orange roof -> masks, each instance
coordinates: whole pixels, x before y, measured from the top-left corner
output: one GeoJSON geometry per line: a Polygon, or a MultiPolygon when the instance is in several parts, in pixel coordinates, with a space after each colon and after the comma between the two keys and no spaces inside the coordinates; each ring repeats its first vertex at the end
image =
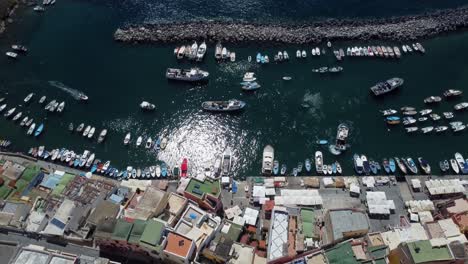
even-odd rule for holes
{"type": "Polygon", "coordinates": [[[179,256],[186,257],[189,253],[191,246],[193,242],[192,240],[175,233],[171,232],[170,232],[167,238],[167,242],[166,246],[164,250],[171,253],[179,256]]]}
{"type": "Polygon", "coordinates": [[[275,204],[274,200],[267,200],[263,206],[263,210],[266,211],[271,211],[275,205],[275,204]]]}
{"type": "Polygon", "coordinates": [[[260,240],[259,243],[259,248],[262,249],[266,249],[266,241],[264,240],[260,240]]]}
{"type": "Polygon", "coordinates": [[[252,226],[249,226],[247,229],[248,232],[252,233],[256,233],[256,227],[252,226]]]}

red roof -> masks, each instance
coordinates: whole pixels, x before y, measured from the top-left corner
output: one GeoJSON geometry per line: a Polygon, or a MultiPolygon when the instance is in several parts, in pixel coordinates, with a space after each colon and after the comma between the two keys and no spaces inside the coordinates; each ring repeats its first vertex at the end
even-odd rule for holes
{"type": "Polygon", "coordinates": [[[274,200],[267,200],[263,206],[263,210],[266,211],[272,211],[274,206],[275,206],[275,204],[274,200]]]}
{"type": "Polygon", "coordinates": [[[249,240],[249,236],[250,238],[249,234],[245,234],[241,237],[240,242],[240,243],[244,244],[248,244],[247,243],[249,240]]]}

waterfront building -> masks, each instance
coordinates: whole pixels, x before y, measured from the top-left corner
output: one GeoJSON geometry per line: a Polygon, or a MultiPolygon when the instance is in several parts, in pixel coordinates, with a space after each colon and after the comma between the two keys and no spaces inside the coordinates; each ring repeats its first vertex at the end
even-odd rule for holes
{"type": "Polygon", "coordinates": [[[217,212],[222,207],[221,196],[221,186],[219,180],[212,180],[206,179],[204,182],[191,178],[188,183],[184,191],[184,196],[189,199],[195,202],[202,208],[207,210],[211,212],[217,212]]]}

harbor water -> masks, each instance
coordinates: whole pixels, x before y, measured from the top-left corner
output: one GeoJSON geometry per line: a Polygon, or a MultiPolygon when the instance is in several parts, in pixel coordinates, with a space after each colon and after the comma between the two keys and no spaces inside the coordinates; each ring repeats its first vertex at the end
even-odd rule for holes
{"type": "MultiPolygon", "coordinates": [[[[466,99],[468,94],[454,101],[444,101],[436,106],[424,106],[423,99],[432,95],[441,95],[445,89],[460,89],[467,93],[468,75],[467,61],[468,33],[461,32],[422,41],[427,53],[404,54],[400,60],[375,58],[346,58],[338,64],[331,51],[321,44],[328,54],[318,57],[309,56],[312,46],[280,46],[226,45],[238,55],[236,62],[217,63],[214,59],[214,43],[209,43],[207,57],[197,66],[210,72],[210,80],[207,84],[195,85],[168,82],[164,74],[167,67],[189,68],[196,64],[187,61],[179,62],[173,55],[174,45],[131,45],[114,42],[112,36],[116,28],[127,23],[164,21],[179,16],[184,18],[269,19],[277,16],[285,20],[305,20],[320,16],[340,17],[381,15],[386,16],[428,11],[416,3],[401,7],[394,1],[387,13],[372,12],[379,1],[365,1],[363,8],[346,8],[337,3],[314,1],[308,5],[294,2],[296,13],[284,5],[291,3],[285,2],[260,14],[261,7],[274,4],[254,1],[237,13],[231,14],[243,1],[227,1],[220,11],[205,14],[203,6],[213,6],[215,1],[197,1],[186,7],[180,0],[165,4],[158,1],[125,1],[117,6],[111,1],[84,1],[58,0],[56,5],[39,14],[27,8],[0,40],[0,50],[7,51],[12,43],[26,44],[30,51],[15,61],[0,55],[0,98],[5,97],[8,108],[19,105],[23,114],[34,118],[34,123],[45,123],[44,133],[38,138],[28,137],[25,130],[15,123],[0,116],[0,138],[11,139],[15,150],[26,152],[30,147],[44,145],[49,149],[65,147],[80,152],[86,149],[91,150],[102,160],[111,160],[113,165],[120,168],[130,165],[137,167],[151,166],[162,160],[173,166],[178,164],[186,157],[193,172],[211,166],[227,147],[233,150],[233,170],[236,177],[256,175],[260,172],[263,147],[270,143],[275,149],[275,158],[288,166],[289,170],[307,158],[312,158],[316,150],[323,151],[325,164],[338,160],[343,166],[344,174],[352,174],[352,153],[361,153],[380,161],[385,157],[398,156],[425,157],[435,167],[439,160],[451,157],[458,151],[468,156],[465,145],[468,132],[423,135],[419,133],[412,135],[406,134],[402,126],[388,127],[378,110],[389,108],[398,109],[403,106],[414,106],[419,110],[432,107],[437,114],[453,110],[453,105],[466,99]],[[206,113],[201,110],[201,102],[208,100],[227,100],[232,98],[243,100],[248,104],[243,112],[231,115],[206,113]],[[317,139],[335,140],[337,127],[341,122],[350,126],[349,150],[339,156],[330,155],[327,146],[321,147],[314,144],[317,139]],[[99,144],[67,130],[70,122],[76,125],[83,123],[96,127],[97,133],[105,127],[109,130],[106,142],[99,144]],[[377,99],[371,95],[369,88],[376,83],[397,76],[406,81],[396,93],[377,99]],[[169,141],[166,149],[158,153],[135,147],[134,142],[139,135],[152,138],[166,136],[169,141]],[[246,60],[249,55],[254,59],[257,51],[272,57],[278,50],[287,50],[291,58],[289,62],[260,65],[246,60]],[[245,71],[254,71],[262,87],[255,93],[242,92],[239,84],[245,71]],[[45,94],[48,102],[53,99],[67,102],[63,114],[47,113],[37,101],[45,94]],[[320,74],[311,72],[315,67],[339,65],[345,70],[338,74],[320,74]],[[156,112],[144,113],[138,108],[143,99],[157,106],[156,112]],[[296,49],[306,49],[309,55],[307,59],[295,59],[296,49]],[[84,104],[74,98],[79,91],[89,96],[89,102],[84,104]],[[132,143],[125,148],[122,142],[127,131],[132,133],[132,143]],[[31,92],[36,93],[29,105],[24,105],[23,100],[31,92]],[[292,76],[292,81],[283,81],[282,76],[292,76]]],[[[374,41],[355,43],[351,42],[333,43],[334,47],[359,46],[378,44],[389,46],[396,44],[374,41]]],[[[453,7],[461,5],[463,1],[429,1],[438,4],[433,7],[453,7]]],[[[454,121],[468,122],[468,113],[455,113],[454,121]]],[[[448,124],[444,119],[433,124],[448,124]]],[[[432,120],[418,127],[432,125],[432,120]]]]}

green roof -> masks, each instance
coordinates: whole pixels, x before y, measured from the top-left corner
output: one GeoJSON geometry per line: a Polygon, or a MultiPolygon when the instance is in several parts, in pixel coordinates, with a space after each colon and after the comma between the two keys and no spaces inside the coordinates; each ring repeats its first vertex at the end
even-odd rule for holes
{"type": "Polygon", "coordinates": [[[193,195],[201,198],[203,195],[205,193],[218,197],[220,193],[221,186],[219,180],[216,180],[212,181],[207,179],[203,182],[200,181],[193,178],[192,178],[189,183],[186,189],[186,191],[192,194],[193,195]],[[201,194],[193,192],[196,188],[201,194]]]}
{"type": "Polygon", "coordinates": [[[438,247],[434,247],[430,244],[429,240],[424,240],[420,241],[417,241],[406,244],[411,255],[413,259],[414,263],[425,263],[425,262],[449,260],[452,259],[450,252],[446,246],[438,247]]]}
{"type": "Polygon", "coordinates": [[[241,226],[237,224],[232,223],[229,230],[227,234],[227,238],[228,237],[233,241],[238,241],[239,238],[242,232],[242,226],[241,226]]]}
{"type": "Polygon", "coordinates": [[[131,231],[129,240],[128,241],[132,243],[138,243],[145,229],[146,225],[146,221],[140,220],[141,219],[136,219],[133,223],[133,227],[131,231]]]}
{"type": "Polygon", "coordinates": [[[305,237],[312,238],[314,237],[314,231],[315,217],[315,213],[313,210],[307,209],[301,209],[302,227],[303,233],[305,237]]]}
{"type": "Polygon", "coordinates": [[[23,171],[21,178],[27,181],[31,181],[34,177],[38,175],[40,171],[40,167],[33,165],[29,166],[23,171]]]}
{"type": "Polygon", "coordinates": [[[121,219],[119,219],[116,224],[114,228],[114,231],[111,238],[115,240],[126,241],[128,241],[130,234],[132,230],[133,224],[125,221],[121,219]]]}
{"type": "Polygon", "coordinates": [[[355,264],[359,263],[360,264],[362,262],[357,261],[354,255],[350,241],[345,243],[339,244],[332,248],[326,251],[325,253],[329,262],[329,263],[334,264],[332,263],[349,264],[355,264]]]}
{"type": "Polygon", "coordinates": [[[387,254],[387,246],[385,245],[381,246],[377,246],[369,247],[368,248],[369,255],[375,259],[377,259],[385,257],[387,254]]]}
{"type": "Polygon", "coordinates": [[[160,246],[159,243],[165,226],[163,222],[151,219],[147,221],[145,228],[141,236],[140,240],[140,244],[144,246],[151,247],[156,247],[160,246]]]}

